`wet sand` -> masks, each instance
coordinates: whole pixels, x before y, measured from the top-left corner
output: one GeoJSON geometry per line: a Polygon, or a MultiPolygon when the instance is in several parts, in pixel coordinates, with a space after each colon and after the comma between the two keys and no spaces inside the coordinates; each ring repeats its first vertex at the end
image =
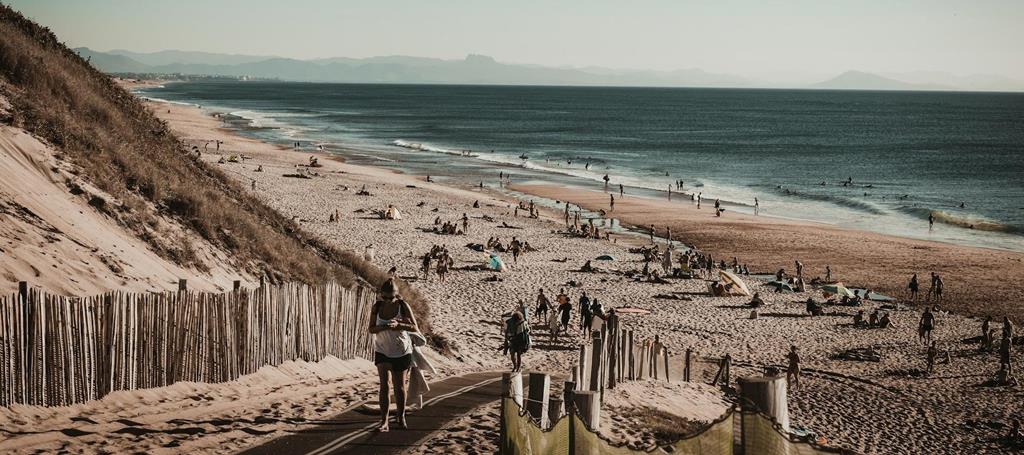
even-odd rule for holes
{"type": "MultiPolygon", "coordinates": [[[[831,267],[833,279],[842,280],[846,285],[873,289],[880,293],[904,299],[908,297],[907,286],[912,274],[917,273],[923,296],[928,291],[930,271],[940,273],[945,285],[940,309],[968,315],[1007,315],[1020,321],[1024,315],[1024,253],[911,239],[837,227],[825,224],[766,216],[754,216],[726,210],[721,217],[716,217],[712,200],[704,200],[699,211],[689,197],[674,196],[672,201],[629,196],[621,197],[616,193],[615,211],[607,216],[617,218],[623,224],[648,232],[650,224],[655,224],[657,235],[665,237],[667,227],[671,227],[674,239],[710,252],[717,261],[738,258],[740,264],[747,264],[751,272],[775,273],[781,267],[794,274],[794,261],[799,260],[804,264],[805,276],[824,277],[826,264],[831,267]]],[[[589,210],[608,209],[609,196],[598,184],[594,190],[545,185],[513,185],[512,189],[550,199],[573,202],[589,210]]],[[[921,230],[927,230],[927,225],[922,223],[921,230]]]]}

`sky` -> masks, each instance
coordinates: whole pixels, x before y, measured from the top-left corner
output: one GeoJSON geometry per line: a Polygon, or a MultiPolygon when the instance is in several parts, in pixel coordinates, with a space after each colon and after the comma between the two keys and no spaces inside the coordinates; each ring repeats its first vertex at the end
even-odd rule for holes
{"type": "Polygon", "coordinates": [[[757,78],[813,80],[851,70],[884,73],[939,71],[961,75],[994,74],[1024,81],[1024,0],[930,1],[911,0],[895,1],[650,0],[563,0],[559,1],[419,0],[334,1],[323,0],[0,0],[49,27],[70,47],[89,47],[96,50],[124,49],[145,52],[170,49],[307,58],[403,55],[457,59],[472,53],[492,56],[502,62],[565,66],[667,70],[693,68],[757,78]]]}

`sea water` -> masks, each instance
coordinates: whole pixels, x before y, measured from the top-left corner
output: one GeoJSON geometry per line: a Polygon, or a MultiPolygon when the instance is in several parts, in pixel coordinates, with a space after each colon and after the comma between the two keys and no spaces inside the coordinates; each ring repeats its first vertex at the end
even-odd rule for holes
{"type": "Polygon", "coordinates": [[[818,221],[847,227],[920,238],[1024,251],[1024,93],[994,93],[652,88],[337,84],[236,81],[194,81],[140,90],[144,96],[201,105],[244,133],[285,145],[300,142],[307,151],[320,144],[354,163],[387,166],[457,184],[496,186],[499,172],[513,174],[514,183],[552,183],[600,189],[607,174],[616,192],[620,182],[630,194],[661,197],[681,179],[686,192],[700,192],[707,202],[720,198],[729,210],[750,212],[756,197],[763,214],[818,221]],[[928,214],[936,216],[935,229],[928,230],[928,214]]]}

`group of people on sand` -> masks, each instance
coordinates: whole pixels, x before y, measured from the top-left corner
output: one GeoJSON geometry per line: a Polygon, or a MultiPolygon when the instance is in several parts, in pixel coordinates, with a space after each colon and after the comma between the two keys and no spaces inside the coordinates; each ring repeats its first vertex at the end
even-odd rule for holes
{"type": "Polygon", "coordinates": [[[439,215],[435,218],[434,223],[433,232],[442,235],[464,235],[468,233],[469,221],[468,215],[464,213],[461,219],[455,222],[443,221],[443,223],[439,215]],[[459,229],[459,223],[461,220],[461,229],[459,229]]]}
{"type": "Polygon", "coordinates": [[[514,217],[519,217],[519,210],[528,211],[529,217],[534,219],[539,218],[540,213],[533,200],[530,200],[528,204],[524,201],[520,201],[514,209],[514,217]]]}
{"type": "MultiPolygon", "coordinates": [[[[926,298],[927,301],[941,301],[943,293],[944,283],[940,275],[935,272],[931,272],[931,277],[930,284],[926,298]]],[[[917,274],[913,274],[908,285],[909,297],[910,301],[917,301],[919,297],[920,285],[918,279],[917,274]]]]}
{"type": "Polygon", "coordinates": [[[436,272],[440,281],[444,282],[450,269],[454,266],[454,260],[446,246],[435,244],[427,253],[422,256],[420,270],[424,275],[424,280],[428,279],[432,268],[432,264],[436,264],[436,272]]]}

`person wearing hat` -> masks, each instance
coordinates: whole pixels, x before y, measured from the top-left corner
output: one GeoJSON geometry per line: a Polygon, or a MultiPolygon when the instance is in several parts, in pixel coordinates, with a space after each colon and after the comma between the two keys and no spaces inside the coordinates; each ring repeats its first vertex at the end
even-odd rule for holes
{"type": "Polygon", "coordinates": [[[409,332],[419,332],[415,317],[409,305],[399,296],[397,287],[393,279],[388,279],[379,289],[378,300],[372,305],[369,330],[373,337],[374,353],[374,362],[377,367],[380,381],[379,394],[379,403],[381,411],[381,421],[377,431],[385,432],[389,430],[390,395],[388,386],[390,382],[393,386],[397,410],[396,422],[400,428],[406,428],[405,410],[406,406],[406,380],[408,372],[412,365],[413,344],[409,332]]]}

